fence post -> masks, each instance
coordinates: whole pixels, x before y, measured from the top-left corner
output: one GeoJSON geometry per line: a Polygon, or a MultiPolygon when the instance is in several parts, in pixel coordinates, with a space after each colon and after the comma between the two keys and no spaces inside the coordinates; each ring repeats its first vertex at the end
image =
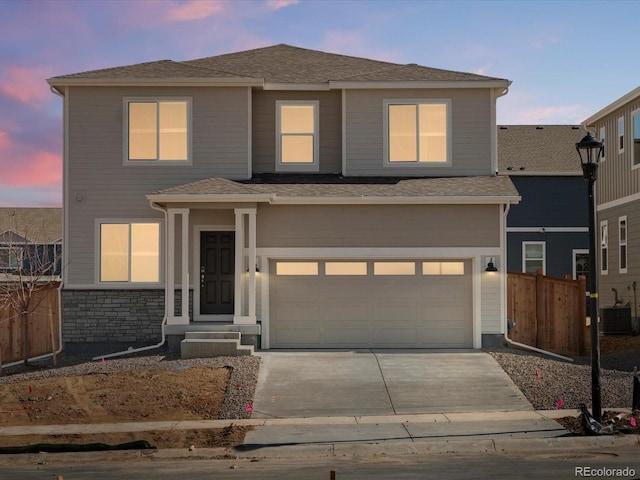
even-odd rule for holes
{"type": "Polygon", "coordinates": [[[544,278],[542,270],[536,270],[536,297],[535,306],[536,336],[536,347],[541,349],[543,344],[546,347],[545,343],[546,339],[544,338],[546,330],[548,329],[545,321],[546,303],[546,299],[544,285],[544,278]]]}

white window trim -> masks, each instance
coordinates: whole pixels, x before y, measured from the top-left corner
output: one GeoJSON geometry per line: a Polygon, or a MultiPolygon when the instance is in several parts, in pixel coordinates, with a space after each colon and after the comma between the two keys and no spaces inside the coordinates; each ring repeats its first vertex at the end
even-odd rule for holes
{"type": "MultiPolygon", "coordinates": [[[[94,284],[102,286],[108,286],[112,288],[118,287],[127,288],[134,288],[157,287],[164,283],[164,221],[156,218],[96,218],[94,226],[95,233],[94,242],[95,247],[94,262],[94,284]],[[100,277],[101,267],[101,225],[106,224],[134,224],[147,223],[159,224],[159,278],[158,282],[131,282],[130,280],[125,282],[118,281],[108,282],[103,282],[100,277]]],[[[129,279],[131,276],[131,263],[129,259],[129,279]]]]}
{"type": "MultiPolygon", "coordinates": [[[[577,280],[577,255],[588,255],[590,250],[586,249],[573,249],[572,252],[573,278],[575,280],[577,280]]],[[[587,285],[587,290],[589,287],[589,285],[587,285]]]]}
{"type": "Polygon", "coordinates": [[[626,141],[625,138],[625,125],[624,116],[619,116],[617,122],[617,138],[616,136],[617,141],[618,153],[623,153],[626,141]],[[622,147],[620,147],[620,141],[622,138],[622,147]],[[622,125],[622,132],[620,132],[620,128],[622,125]]]}
{"type": "Polygon", "coordinates": [[[174,166],[187,166],[192,165],[192,97],[172,97],[151,96],[147,97],[123,97],[123,123],[124,127],[123,134],[123,165],[130,166],[145,166],[149,165],[174,166]],[[129,160],[129,103],[134,103],[136,102],[146,102],[150,103],[171,102],[187,102],[187,159],[183,160],[129,160]]]}
{"type": "Polygon", "coordinates": [[[527,262],[526,251],[526,246],[531,245],[542,245],[542,269],[543,275],[546,275],[546,242],[542,241],[522,241],[522,272],[527,272],[526,266],[527,262]]]}
{"type": "Polygon", "coordinates": [[[619,274],[627,273],[628,267],[628,261],[629,257],[628,252],[628,225],[627,216],[622,216],[618,218],[618,260],[619,274]],[[622,269],[622,249],[623,245],[625,248],[625,263],[626,267],[622,269]],[[621,236],[622,230],[621,228],[623,221],[625,226],[625,235],[624,242],[621,236]]]}
{"type": "Polygon", "coordinates": [[[275,166],[276,172],[319,172],[319,100],[276,100],[276,164],[275,166]],[[308,106],[312,106],[314,114],[313,151],[314,163],[281,163],[281,144],[280,140],[281,134],[281,107],[289,105],[308,106]]]}
{"type": "Polygon", "coordinates": [[[600,221],[599,239],[600,237],[599,252],[599,264],[598,268],[603,276],[604,275],[608,274],[609,258],[608,232],[608,220],[600,221]],[[602,265],[603,253],[603,248],[606,249],[606,264],[607,268],[605,269],[602,268],[603,264],[602,265]],[[603,235],[603,231],[605,231],[606,235],[603,235]]]}
{"type": "Polygon", "coordinates": [[[632,133],[630,138],[631,144],[631,170],[640,169],[640,161],[638,164],[634,164],[634,160],[637,154],[638,154],[636,150],[640,150],[640,143],[635,143],[635,127],[634,118],[637,114],[640,118],[640,108],[631,112],[631,131],[632,133]]]}
{"type": "Polygon", "coordinates": [[[606,159],[606,126],[604,126],[606,125],[600,126],[599,131],[598,137],[599,141],[603,143],[603,147],[602,157],[600,158],[600,162],[604,162],[606,159]]]}
{"type": "Polygon", "coordinates": [[[452,101],[448,98],[431,98],[427,99],[383,99],[383,163],[385,167],[394,168],[440,168],[452,166],[452,101]],[[445,104],[447,117],[446,120],[447,160],[444,162],[425,162],[415,161],[403,162],[395,161],[393,162],[389,160],[389,105],[418,105],[420,104],[445,104]]]}

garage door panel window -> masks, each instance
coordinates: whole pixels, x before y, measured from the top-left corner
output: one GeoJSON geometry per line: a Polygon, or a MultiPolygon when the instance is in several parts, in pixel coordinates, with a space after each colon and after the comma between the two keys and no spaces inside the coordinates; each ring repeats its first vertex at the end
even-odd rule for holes
{"type": "Polygon", "coordinates": [[[415,262],[374,262],[374,275],[378,276],[397,275],[415,275],[416,269],[415,262]]]}
{"type": "Polygon", "coordinates": [[[276,275],[301,276],[317,276],[319,272],[318,269],[318,262],[278,262],[276,266],[276,275]]]}
{"type": "Polygon", "coordinates": [[[465,275],[464,262],[422,262],[423,271],[423,275],[465,275]]]}
{"type": "Polygon", "coordinates": [[[325,274],[328,275],[342,276],[367,275],[367,262],[326,262],[325,267],[325,274]]]}

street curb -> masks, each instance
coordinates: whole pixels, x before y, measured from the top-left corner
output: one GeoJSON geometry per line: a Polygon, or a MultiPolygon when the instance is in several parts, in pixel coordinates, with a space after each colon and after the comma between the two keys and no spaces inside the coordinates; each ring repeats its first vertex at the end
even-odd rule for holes
{"type": "Polygon", "coordinates": [[[356,443],[332,443],[274,446],[265,446],[253,449],[246,449],[241,446],[233,448],[171,449],[124,451],[26,454],[0,456],[0,467],[4,465],[9,466],[44,464],[79,464],[118,461],[225,460],[238,460],[337,457],[392,457],[412,455],[425,455],[494,453],[518,453],[540,451],[551,451],[555,449],[570,450],[581,450],[640,446],[640,434],[590,437],[565,437],[538,439],[510,439],[450,440],[406,442],[356,443]]]}

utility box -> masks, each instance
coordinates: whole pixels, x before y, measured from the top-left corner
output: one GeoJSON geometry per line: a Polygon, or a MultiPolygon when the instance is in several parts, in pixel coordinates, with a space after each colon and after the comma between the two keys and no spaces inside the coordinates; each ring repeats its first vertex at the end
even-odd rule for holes
{"type": "Polygon", "coordinates": [[[601,329],[603,334],[629,334],[631,331],[631,308],[628,306],[609,306],[601,308],[601,329]]]}

